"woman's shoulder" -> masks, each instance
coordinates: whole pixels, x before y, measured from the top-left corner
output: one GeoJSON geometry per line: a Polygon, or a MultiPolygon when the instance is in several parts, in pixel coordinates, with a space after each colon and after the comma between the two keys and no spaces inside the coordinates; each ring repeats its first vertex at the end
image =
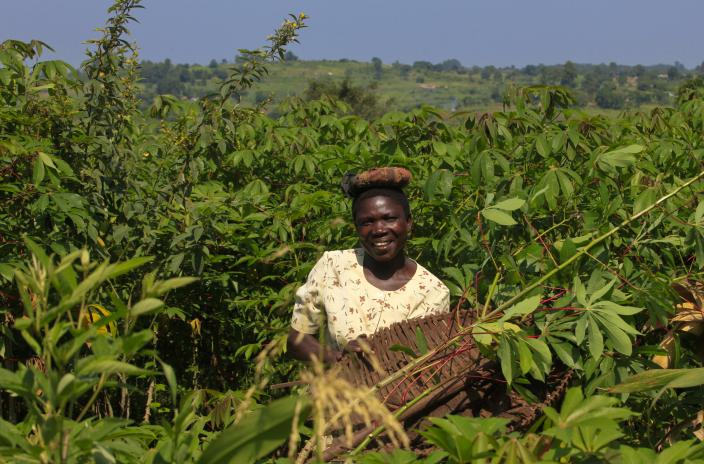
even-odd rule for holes
{"type": "Polygon", "coordinates": [[[342,267],[346,268],[353,267],[360,264],[363,256],[360,249],[345,249],[343,250],[333,250],[325,251],[319,261],[322,264],[327,267],[338,268],[342,267]]]}
{"type": "Polygon", "coordinates": [[[334,261],[356,259],[359,254],[360,250],[358,249],[345,249],[343,250],[329,250],[324,252],[322,258],[320,259],[324,259],[334,261]]]}

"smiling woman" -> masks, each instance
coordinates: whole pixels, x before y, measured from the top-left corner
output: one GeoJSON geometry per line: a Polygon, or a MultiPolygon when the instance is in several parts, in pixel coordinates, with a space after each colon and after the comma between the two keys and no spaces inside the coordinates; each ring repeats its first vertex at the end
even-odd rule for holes
{"type": "Polygon", "coordinates": [[[382,168],[369,171],[356,176],[346,176],[342,189],[353,198],[352,212],[361,248],[326,252],[311,271],[305,284],[298,289],[288,340],[289,353],[297,359],[308,360],[314,355],[329,363],[340,359],[341,350],[361,351],[358,340],[396,322],[449,311],[449,291],[441,281],[405,254],[405,245],[413,223],[408,201],[402,189],[410,180],[410,173],[402,168],[382,168]],[[319,332],[321,339],[315,337],[319,332]]]}

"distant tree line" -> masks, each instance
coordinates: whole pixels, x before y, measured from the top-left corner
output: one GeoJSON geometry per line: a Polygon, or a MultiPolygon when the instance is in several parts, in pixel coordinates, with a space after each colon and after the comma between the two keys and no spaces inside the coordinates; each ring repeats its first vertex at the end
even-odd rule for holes
{"type": "MultiPolygon", "coordinates": [[[[438,73],[452,73],[465,76],[468,81],[476,83],[483,91],[468,90],[465,95],[453,97],[465,105],[502,101],[505,88],[510,83],[525,85],[536,84],[559,85],[569,88],[580,106],[594,105],[602,108],[617,109],[639,106],[645,104],[667,104],[672,102],[680,84],[697,75],[704,76],[704,62],[693,69],[687,69],[682,63],[676,62],[672,65],[622,65],[615,63],[603,64],[580,64],[569,61],[556,65],[528,65],[523,67],[465,66],[457,59],[448,59],[435,64],[428,61],[416,61],[410,65],[397,62],[385,66],[380,58],[374,57],[369,64],[369,79],[382,83],[397,79],[414,79],[419,85],[438,77],[438,73]]],[[[145,101],[151,101],[157,94],[169,94],[185,98],[199,97],[209,92],[207,83],[222,80],[227,74],[227,67],[239,63],[236,56],[232,62],[212,60],[206,65],[173,64],[169,59],[159,62],[145,61],[141,62],[142,96],[145,101]]],[[[374,91],[367,83],[354,83],[348,78],[345,82],[327,83],[319,79],[310,82],[304,96],[310,98],[314,95],[343,95],[358,114],[370,115],[379,111],[374,91]],[[372,105],[366,110],[361,110],[361,105],[372,105]]],[[[301,61],[293,52],[287,51],[284,66],[301,61]]],[[[344,58],[336,61],[343,63],[359,63],[344,58]]]]}

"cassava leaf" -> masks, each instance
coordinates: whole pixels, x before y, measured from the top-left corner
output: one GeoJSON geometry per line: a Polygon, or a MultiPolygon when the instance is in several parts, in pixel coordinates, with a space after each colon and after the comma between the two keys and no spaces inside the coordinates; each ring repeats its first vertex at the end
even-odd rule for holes
{"type": "Polygon", "coordinates": [[[198,461],[199,464],[244,463],[253,463],[271,453],[288,439],[295,420],[302,421],[307,417],[310,407],[308,401],[301,397],[289,396],[274,401],[263,407],[255,410],[238,423],[222,431],[206,448],[198,461]],[[296,418],[296,408],[300,402],[300,410],[296,418]]]}
{"type": "Polygon", "coordinates": [[[485,208],[481,213],[485,218],[491,221],[501,225],[509,226],[517,224],[517,223],[512,216],[505,212],[494,208],[485,208]]]}

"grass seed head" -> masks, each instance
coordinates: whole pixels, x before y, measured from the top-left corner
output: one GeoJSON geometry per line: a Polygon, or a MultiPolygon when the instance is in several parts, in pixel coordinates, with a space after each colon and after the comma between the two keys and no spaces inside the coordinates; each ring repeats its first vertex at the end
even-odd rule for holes
{"type": "Polygon", "coordinates": [[[354,432],[363,426],[368,427],[384,425],[388,437],[394,447],[409,447],[409,440],[403,428],[396,418],[377,397],[371,389],[355,387],[340,376],[339,367],[335,366],[325,370],[321,362],[314,361],[311,369],[302,373],[301,378],[309,386],[315,424],[315,440],[320,451],[327,435],[337,432],[344,436],[346,446],[354,446],[354,432]]]}

